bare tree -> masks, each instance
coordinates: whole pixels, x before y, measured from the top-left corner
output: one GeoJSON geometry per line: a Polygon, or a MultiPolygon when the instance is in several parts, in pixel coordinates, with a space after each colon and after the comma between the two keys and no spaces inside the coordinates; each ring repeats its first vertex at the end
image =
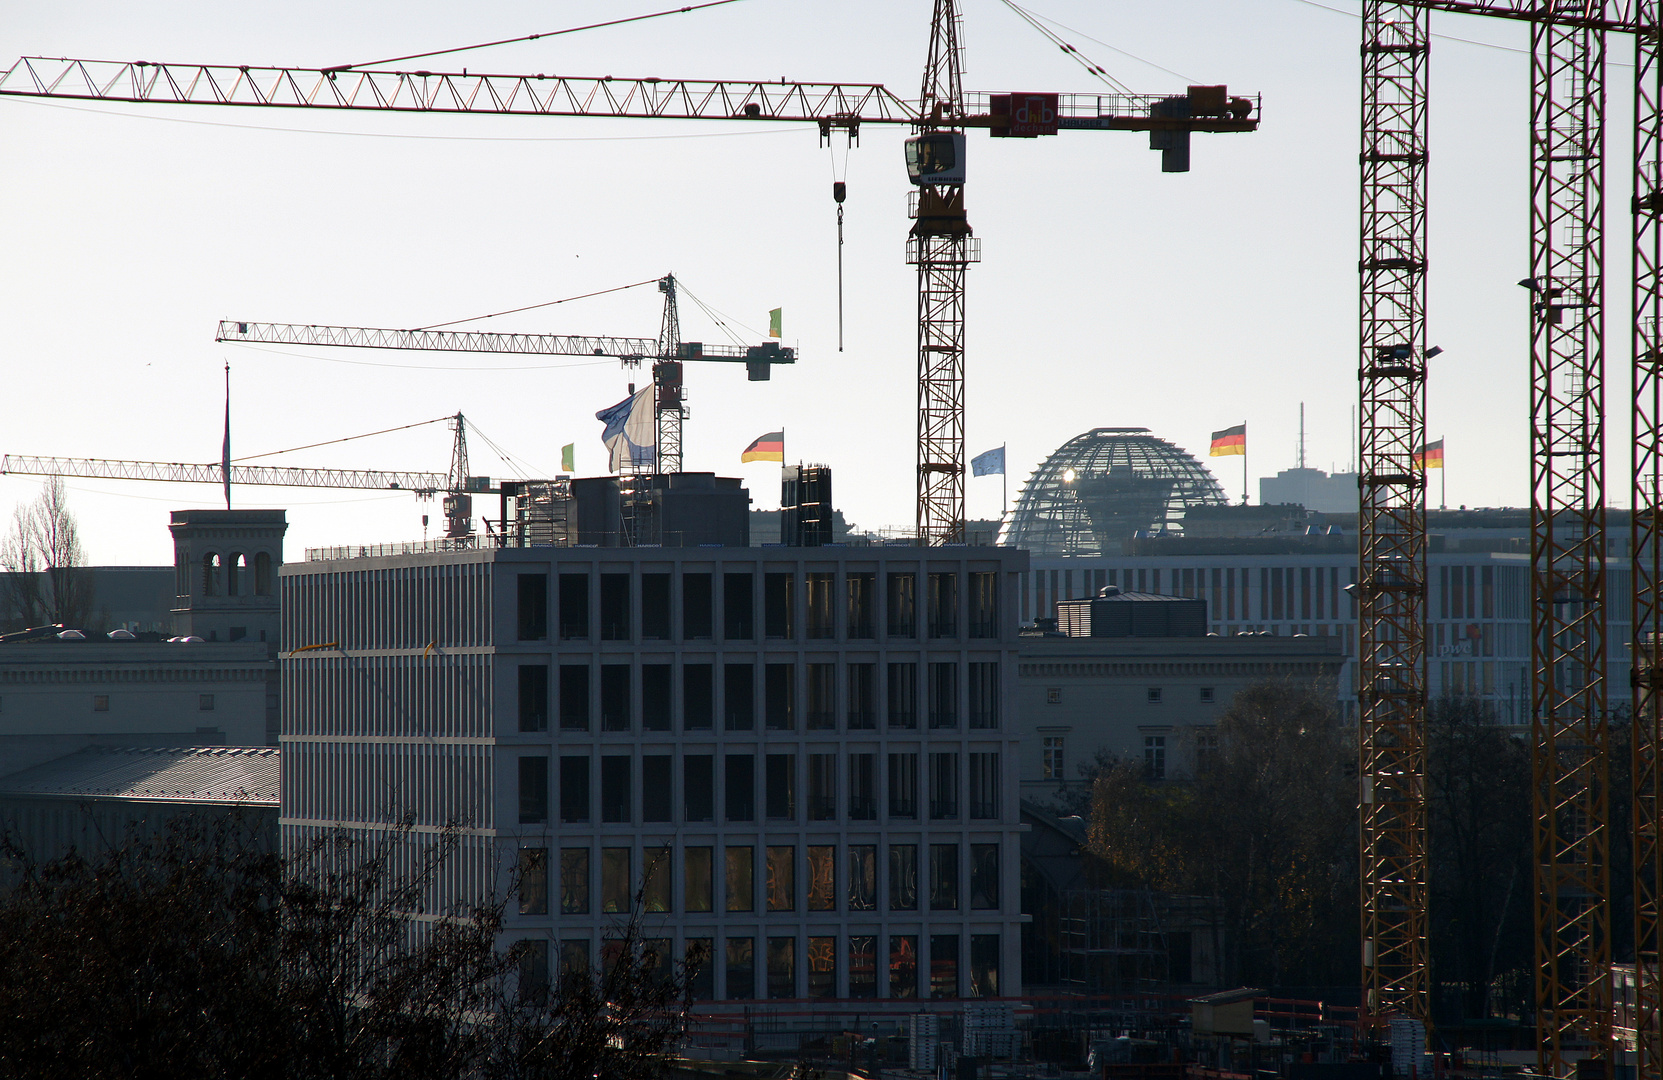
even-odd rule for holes
{"type": "Polygon", "coordinates": [[[84,626],[92,614],[91,582],[84,566],[85,560],[76,521],[68,506],[67,495],[61,478],[51,477],[34,503],[14,509],[12,529],[0,542],[0,565],[8,571],[1,615],[9,623],[25,627],[54,623],[75,627],[84,626]]]}

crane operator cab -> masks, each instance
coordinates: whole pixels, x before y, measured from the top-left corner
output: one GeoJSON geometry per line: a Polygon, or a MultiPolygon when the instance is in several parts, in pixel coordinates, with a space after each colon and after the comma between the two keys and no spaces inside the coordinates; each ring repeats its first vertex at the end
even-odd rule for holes
{"type": "Polygon", "coordinates": [[[936,132],[909,138],[904,142],[909,179],[915,185],[944,184],[963,184],[965,180],[965,156],[966,138],[963,133],[936,132]]]}

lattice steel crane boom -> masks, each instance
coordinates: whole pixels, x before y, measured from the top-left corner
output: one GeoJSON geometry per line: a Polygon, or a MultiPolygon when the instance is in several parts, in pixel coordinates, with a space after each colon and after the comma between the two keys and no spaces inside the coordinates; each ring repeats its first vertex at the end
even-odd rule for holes
{"type": "Polygon", "coordinates": [[[769,381],[773,364],[795,364],[796,350],[771,342],[750,346],[681,341],[675,277],[668,274],[656,283],[665,300],[659,339],[599,336],[395,329],[221,320],[214,340],[316,346],[530,355],[580,355],[613,357],[632,367],[651,359],[654,379],[659,450],[654,471],[677,474],[682,468],[683,379],[681,366],[687,362],[745,363],[749,381],[769,381]]]}
{"type": "MultiPolygon", "coordinates": [[[[957,8],[953,0],[936,0],[924,103],[906,103],[879,84],[569,77],[565,76],[183,64],[24,57],[0,74],[0,95],[153,103],[450,113],[746,121],[813,122],[824,139],[841,130],[853,140],[864,124],[908,124],[925,136],[982,128],[997,136],[1032,137],[1070,130],[1148,131],[1170,171],[1186,170],[1189,133],[1256,131],[1259,109],[1257,98],[1227,96],[1223,87],[1191,87],[1186,95],[961,93],[957,76],[957,8]]],[[[918,517],[920,537],[933,544],[960,537],[963,530],[963,267],[975,249],[966,224],[957,240],[952,227],[924,222],[907,245],[920,270],[918,517]]],[[[920,198],[920,208],[933,211],[938,202],[920,198]]]]}

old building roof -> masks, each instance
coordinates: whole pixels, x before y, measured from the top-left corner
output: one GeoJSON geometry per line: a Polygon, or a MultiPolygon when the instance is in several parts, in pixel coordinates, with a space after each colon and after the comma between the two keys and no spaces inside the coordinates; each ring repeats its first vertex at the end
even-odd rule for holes
{"type": "Polygon", "coordinates": [[[148,801],[228,803],[277,806],[279,797],[280,751],[274,747],[215,747],[163,748],[91,747],[0,779],[0,796],[26,797],[103,798],[148,801]]]}

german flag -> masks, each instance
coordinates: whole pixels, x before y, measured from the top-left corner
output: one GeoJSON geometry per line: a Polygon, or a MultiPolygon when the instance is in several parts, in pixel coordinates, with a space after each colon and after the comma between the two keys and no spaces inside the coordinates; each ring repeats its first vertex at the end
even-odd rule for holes
{"type": "Polygon", "coordinates": [[[1413,454],[1412,465],[1416,470],[1437,469],[1444,469],[1444,440],[1440,440],[1426,444],[1418,451],[1413,454]]]}
{"type": "Polygon", "coordinates": [[[1242,424],[1212,434],[1209,457],[1227,456],[1246,456],[1246,425],[1242,424]]]}
{"type": "Polygon", "coordinates": [[[746,463],[754,461],[771,461],[784,463],[783,444],[783,431],[777,431],[758,437],[741,453],[741,462],[746,463]]]}

